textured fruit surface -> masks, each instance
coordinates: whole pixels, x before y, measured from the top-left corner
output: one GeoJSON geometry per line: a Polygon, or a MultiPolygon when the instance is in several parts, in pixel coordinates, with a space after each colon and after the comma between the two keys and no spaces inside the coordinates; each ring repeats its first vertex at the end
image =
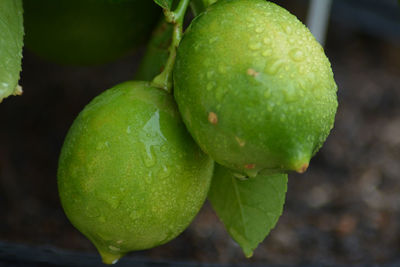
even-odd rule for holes
{"type": "Polygon", "coordinates": [[[172,96],[164,91],[154,88],[143,82],[127,82],[108,90],[93,100],[79,115],[73,124],[65,140],[59,161],[58,180],[59,192],[63,208],[73,225],[93,242],[102,256],[105,263],[111,263],[129,251],[147,249],[164,243],[174,238],[185,229],[197,213],[205,200],[209,187],[213,169],[213,162],[195,143],[187,131],[178,112],[172,96]]]}
{"type": "Polygon", "coordinates": [[[284,9],[270,2],[262,0],[221,0],[210,7],[193,21],[184,35],[179,47],[174,72],[174,95],[186,126],[200,147],[216,161],[222,165],[253,177],[260,171],[270,172],[294,170],[302,173],[308,166],[310,159],[322,145],[333,126],[337,105],[336,86],[330,64],[321,47],[306,27],[294,16],[284,9]]]}
{"type": "Polygon", "coordinates": [[[42,57],[59,63],[84,65],[101,63],[113,60],[125,54],[144,41],[157,21],[160,9],[153,1],[142,0],[23,0],[26,35],[26,44],[28,48],[42,57]]]}

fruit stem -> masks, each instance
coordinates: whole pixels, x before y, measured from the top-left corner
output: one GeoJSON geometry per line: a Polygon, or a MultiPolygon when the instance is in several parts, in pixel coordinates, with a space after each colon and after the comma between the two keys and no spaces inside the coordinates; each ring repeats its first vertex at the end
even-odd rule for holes
{"type": "Polygon", "coordinates": [[[174,11],[164,10],[164,14],[167,22],[172,23],[174,27],[173,31],[172,40],[171,44],[169,48],[169,56],[163,71],[152,80],[152,85],[163,89],[172,94],[172,73],[176,57],[176,51],[182,37],[183,24],[183,20],[190,0],[180,0],[180,1],[177,7],[174,11]]]}

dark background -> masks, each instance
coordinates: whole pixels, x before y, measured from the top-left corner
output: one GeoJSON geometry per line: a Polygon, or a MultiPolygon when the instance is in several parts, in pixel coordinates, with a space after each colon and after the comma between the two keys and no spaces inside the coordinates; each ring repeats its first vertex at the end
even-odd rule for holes
{"type": "MultiPolygon", "coordinates": [[[[203,208],[189,228],[180,236],[168,244],[147,251],[130,253],[129,257],[154,260],[185,261],[212,263],[262,263],[297,264],[312,263],[325,264],[387,263],[400,262],[400,10],[395,1],[362,0],[356,1],[334,0],[325,50],[330,59],[339,89],[338,93],[339,105],[335,126],[325,145],[312,161],[309,169],[304,175],[290,174],[287,197],[284,212],[277,226],[255,252],[251,259],[246,259],[239,248],[229,237],[208,203],[203,208]]],[[[57,159],[66,133],[76,115],[96,95],[118,83],[132,78],[144,50],[143,46],[136,54],[113,63],[96,67],[78,67],[62,66],[47,62],[26,51],[24,53],[22,78],[23,96],[8,98],[0,104],[0,242],[15,243],[37,247],[55,247],[73,251],[94,252],[94,246],[71,225],[63,213],[58,196],[56,180],[57,159]]],[[[287,8],[301,19],[305,18],[307,1],[284,1],[287,8]]]]}

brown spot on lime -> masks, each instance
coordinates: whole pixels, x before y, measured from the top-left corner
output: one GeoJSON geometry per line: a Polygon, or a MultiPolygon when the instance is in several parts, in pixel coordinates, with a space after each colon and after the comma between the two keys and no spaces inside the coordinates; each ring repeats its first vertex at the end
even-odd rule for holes
{"type": "Polygon", "coordinates": [[[245,167],[247,169],[254,169],[256,165],[254,164],[246,164],[245,167]]]}
{"type": "Polygon", "coordinates": [[[254,69],[250,68],[247,70],[247,74],[251,76],[255,77],[259,75],[259,72],[256,72],[254,69]]]}
{"type": "Polygon", "coordinates": [[[209,112],[208,119],[208,121],[212,124],[216,125],[218,122],[218,118],[217,114],[213,112],[209,112]]]}
{"type": "Polygon", "coordinates": [[[243,140],[236,136],[235,138],[240,147],[243,147],[245,144],[246,143],[245,140],[243,140]]]}
{"type": "Polygon", "coordinates": [[[301,173],[303,173],[308,169],[309,165],[308,163],[304,163],[301,167],[300,165],[300,168],[297,169],[296,172],[301,173]]]}

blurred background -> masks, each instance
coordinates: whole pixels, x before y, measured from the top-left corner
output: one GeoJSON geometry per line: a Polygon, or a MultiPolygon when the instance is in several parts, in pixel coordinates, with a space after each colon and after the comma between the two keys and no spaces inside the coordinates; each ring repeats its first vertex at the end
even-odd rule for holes
{"type": "MultiPolygon", "coordinates": [[[[283,213],[276,227],[256,250],[252,258],[246,259],[240,249],[229,236],[207,202],[204,207],[188,229],[172,242],[154,249],[128,254],[130,258],[179,262],[265,264],[372,264],[400,263],[400,7],[396,0],[333,0],[325,43],[325,51],[330,60],[339,89],[338,93],[339,105],[335,126],[325,145],[312,161],[307,172],[301,175],[290,173],[286,204],[283,213]]],[[[93,67],[76,67],[59,65],[41,59],[28,51],[24,51],[22,78],[20,82],[25,93],[18,97],[10,97],[0,104],[0,242],[38,247],[54,247],[64,250],[94,253],[95,249],[88,240],[71,225],[65,216],[59,202],[56,179],[57,160],[66,132],[81,109],[96,95],[118,83],[132,78],[145,50],[143,45],[136,53],[112,63],[93,67]]],[[[275,1],[285,7],[305,23],[307,18],[308,0],[275,1]]]]}

